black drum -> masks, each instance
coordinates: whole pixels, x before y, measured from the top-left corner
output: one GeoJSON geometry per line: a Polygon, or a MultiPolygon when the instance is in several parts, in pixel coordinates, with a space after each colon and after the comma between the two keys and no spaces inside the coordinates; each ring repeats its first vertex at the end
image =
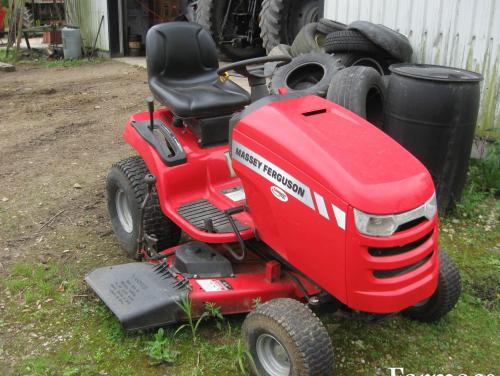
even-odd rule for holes
{"type": "Polygon", "coordinates": [[[389,80],[385,117],[384,130],[392,137],[413,154],[425,165],[432,175],[435,184],[439,209],[449,209],[460,199],[465,183],[468,166],[479,109],[480,97],[480,83],[484,77],[477,73],[454,68],[430,65],[396,64],[389,67],[392,73],[389,80]]]}

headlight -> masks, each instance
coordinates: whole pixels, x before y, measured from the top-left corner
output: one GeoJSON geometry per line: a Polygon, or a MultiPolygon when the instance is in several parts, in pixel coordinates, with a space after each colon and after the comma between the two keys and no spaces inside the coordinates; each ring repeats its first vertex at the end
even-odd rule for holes
{"type": "Polygon", "coordinates": [[[402,213],[391,215],[373,215],[362,212],[354,208],[355,223],[358,231],[366,235],[384,237],[393,235],[400,225],[407,223],[419,218],[424,217],[429,220],[433,219],[437,212],[437,204],[435,194],[433,194],[431,198],[424,204],[415,209],[402,213]]]}

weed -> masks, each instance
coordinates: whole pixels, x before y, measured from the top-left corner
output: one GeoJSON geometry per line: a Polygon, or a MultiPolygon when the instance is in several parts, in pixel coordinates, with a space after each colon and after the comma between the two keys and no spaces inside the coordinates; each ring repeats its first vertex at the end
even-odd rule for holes
{"type": "Polygon", "coordinates": [[[190,328],[193,342],[197,342],[197,334],[199,326],[204,319],[208,317],[209,313],[206,311],[203,312],[199,318],[195,322],[193,316],[192,306],[192,302],[189,297],[185,296],[178,305],[184,313],[187,319],[188,323],[182,325],[175,331],[174,336],[178,334],[181,331],[186,328],[190,328]]]}
{"type": "Polygon", "coordinates": [[[62,376],[76,376],[81,374],[80,369],[77,367],[68,367],[63,370],[62,376]]]}
{"type": "Polygon", "coordinates": [[[172,343],[171,339],[167,337],[163,328],[160,328],[154,336],[154,340],[147,342],[146,351],[149,357],[153,360],[152,364],[158,365],[159,364],[164,363],[173,364],[180,353],[179,351],[172,350],[172,343]]]}
{"type": "Polygon", "coordinates": [[[7,50],[2,48],[1,50],[0,48],[0,62],[8,63],[10,64],[14,63],[17,59],[17,56],[15,50],[13,50],[9,51],[9,54],[7,56],[7,50]]]}
{"type": "Polygon", "coordinates": [[[248,366],[249,362],[253,369],[255,365],[252,357],[249,351],[240,338],[236,343],[235,348],[234,358],[239,370],[242,374],[246,375],[248,374],[247,369],[248,369],[247,364],[248,366]]]}
{"type": "Polygon", "coordinates": [[[253,298],[252,304],[253,302],[252,307],[253,309],[257,309],[262,303],[261,299],[262,298],[258,297],[254,299],[253,298]]]}
{"type": "Polygon", "coordinates": [[[102,362],[104,358],[105,355],[102,349],[100,347],[95,353],[93,356],[93,359],[98,363],[102,362]]]}
{"type": "Polygon", "coordinates": [[[224,318],[219,307],[214,303],[212,302],[209,302],[205,303],[205,312],[207,312],[210,317],[214,318],[216,323],[216,327],[220,330],[222,329],[222,323],[224,320],[224,318]]]}
{"type": "Polygon", "coordinates": [[[457,205],[456,210],[451,214],[457,214],[463,217],[473,217],[485,212],[488,209],[484,202],[490,197],[497,197],[500,193],[500,141],[496,141],[494,145],[482,159],[471,159],[467,179],[467,183],[464,189],[462,199],[457,205]]]}
{"type": "Polygon", "coordinates": [[[500,141],[497,140],[483,158],[478,160],[471,160],[471,167],[469,177],[477,187],[479,191],[490,193],[496,196],[500,193],[500,141]]]}

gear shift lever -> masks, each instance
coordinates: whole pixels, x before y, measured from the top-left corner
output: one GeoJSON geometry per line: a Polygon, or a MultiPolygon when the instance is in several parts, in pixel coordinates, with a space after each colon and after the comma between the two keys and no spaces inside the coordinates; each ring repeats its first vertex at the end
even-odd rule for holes
{"type": "Polygon", "coordinates": [[[148,105],[148,108],[150,116],[150,123],[149,127],[152,132],[154,128],[154,98],[150,96],[150,97],[145,98],[148,105]]]}

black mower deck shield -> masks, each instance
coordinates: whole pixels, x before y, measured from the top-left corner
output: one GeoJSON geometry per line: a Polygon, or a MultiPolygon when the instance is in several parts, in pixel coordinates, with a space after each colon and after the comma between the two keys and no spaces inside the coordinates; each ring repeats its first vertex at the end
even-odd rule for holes
{"type": "Polygon", "coordinates": [[[94,270],[86,276],[85,280],[120,321],[125,329],[130,331],[162,326],[180,321],[181,310],[177,303],[181,301],[188,293],[188,289],[184,286],[180,287],[177,279],[170,274],[157,269],[155,265],[140,262],[99,268],[94,270]]]}

